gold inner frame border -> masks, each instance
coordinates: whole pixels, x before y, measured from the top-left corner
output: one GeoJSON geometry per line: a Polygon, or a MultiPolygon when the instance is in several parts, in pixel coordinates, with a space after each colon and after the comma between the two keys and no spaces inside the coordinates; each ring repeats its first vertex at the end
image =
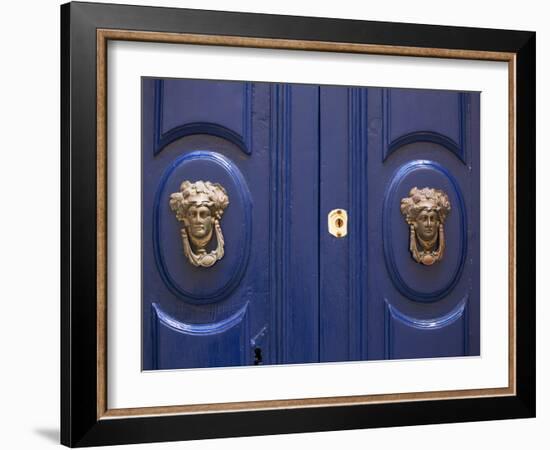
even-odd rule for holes
{"type": "Polygon", "coordinates": [[[319,41],[313,41],[196,34],[155,32],[109,29],[97,29],[96,66],[97,154],[96,166],[97,174],[97,275],[97,420],[110,420],[118,418],[184,414],[198,414],[279,409],[305,408],[434,400],[442,400],[487,397],[516,396],[516,81],[516,53],[453,49],[398,46],[319,41]],[[349,396],[326,397],[188,405],[180,405],[109,409],[107,403],[107,193],[107,46],[109,40],[241,47],[371,54],[395,56],[422,57],[499,61],[508,63],[508,94],[509,98],[508,125],[508,169],[509,175],[508,202],[509,206],[508,237],[509,254],[508,319],[509,338],[508,347],[508,386],[501,388],[474,389],[349,396]]]}

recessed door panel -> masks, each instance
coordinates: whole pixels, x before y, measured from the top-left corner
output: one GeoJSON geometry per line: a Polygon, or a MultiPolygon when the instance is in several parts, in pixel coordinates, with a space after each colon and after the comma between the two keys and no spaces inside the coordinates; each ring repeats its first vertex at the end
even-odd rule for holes
{"type": "Polygon", "coordinates": [[[218,367],[250,364],[252,356],[248,350],[249,342],[248,303],[235,313],[220,321],[201,324],[186,323],[175,319],[162,310],[160,306],[153,302],[152,309],[151,337],[153,350],[152,359],[152,369],[174,369],[192,367],[218,367]]]}
{"type": "Polygon", "coordinates": [[[469,342],[469,331],[468,298],[464,298],[457,306],[447,313],[441,316],[421,319],[415,316],[410,316],[399,310],[386,299],[385,327],[386,331],[385,342],[385,359],[394,359],[463,356],[470,355],[469,342]]]}
{"type": "MultiPolygon", "coordinates": [[[[167,168],[160,180],[156,195],[153,216],[153,235],[156,264],[160,274],[169,289],[186,301],[200,303],[215,302],[228,296],[238,285],[247,267],[252,237],[252,205],[250,193],[245,180],[239,169],[226,157],[219,153],[209,150],[196,150],[177,157],[167,168]],[[228,199],[228,207],[219,221],[220,235],[223,239],[223,257],[207,268],[191,263],[182,250],[184,244],[180,245],[182,222],[175,219],[172,209],[171,195],[180,191],[181,184],[186,181],[195,182],[197,180],[207,180],[222,187],[228,199]]],[[[211,242],[205,249],[212,250],[215,243],[211,242]]],[[[188,192],[193,195],[191,187],[188,192]]]]}
{"type": "Polygon", "coordinates": [[[388,274],[396,288],[404,295],[413,300],[423,302],[432,302],[443,298],[450,293],[460,278],[464,266],[468,242],[467,226],[468,222],[463,196],[459,184],[452,174],[437,162],[428,160],[414,160],[399,167],[390,180],[385,195],[382,230],[385,261],[388,274]],[[436,186],[448,199],[450,210],[445,219],[442,230],[445,237],[445,248],[440,260],[430,265],[419,263],[411,257],[410,244],[411,238],[410,233],[403,233],[404,225],[406,221],[401,208],[404,199],[408,199],[413,188],[418,186],[436,186]]]}
{"type": "Polygon", "coordinates": [[[182,80],[174,79],[155,79],[155,114],[157,146],[156,151],[160,151],[161,147],[168,142],[190,134],[204,133],[222,137],[234,143],[245,153],[250,153],[252,145],[252,116],[254,85],[250,82],[234,83],[211,80],[185,80],[186,87],[182,89],[182,80]]]}
{"type": "Polygon", "coordinates": [[[411,89],[384,89],[382,93],[383,129],[384,146],[383,151],[386,158],[393,152],[408,142],[434,142],[444,146],[454,153],[464,162],[467,136],[470,94],[461,92],[451,91],[411,89]]]}

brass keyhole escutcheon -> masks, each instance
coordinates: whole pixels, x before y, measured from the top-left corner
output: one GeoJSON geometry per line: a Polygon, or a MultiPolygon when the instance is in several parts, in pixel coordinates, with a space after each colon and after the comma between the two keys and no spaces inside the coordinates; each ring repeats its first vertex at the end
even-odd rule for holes
{"type": "Polygon", "coordinates": [[[338,238],[346,237],[347,233],[347,225],[348,219],[347,212],[343,209],[335,209],[330,211],[328,215],[328,229],[330,234],[338,238]]]}

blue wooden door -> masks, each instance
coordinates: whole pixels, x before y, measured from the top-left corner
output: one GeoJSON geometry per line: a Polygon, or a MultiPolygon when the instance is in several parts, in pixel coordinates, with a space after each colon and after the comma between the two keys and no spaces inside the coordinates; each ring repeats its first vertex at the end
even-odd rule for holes
{"type": "Polygon", "coordinates": [[[159,369],[465,355],[479,354],[479,96],[468,93],[265,83],[143,78],[142,87],[142,217],[143,369],[159,369]],[[431,266],[415,261],[409,249],[410,229],[399,207],[413,187],[444,191],[451,206],[445,224],[445,255],[431,266]],[[329,233],[327,217],[335,209],[348,212],[348,233],[340,238],[329,233]]]}
{"type": "MultiPolygon", "coordinates": [[[[143,78],[142,83],[142,214],[143,369],[159,369],[318,361],[318,87],[260,83],[157,79],[143,78]],[[177,216],[178,200],[181,208],[185,194],[196,202],[219,204],[223,210],[218,222],[221,235],[209,224],[210,240],[202,250],[209,265],[220,251],[219,242],[223,239],[223,256],[207,267],[199,265],[200,236],[192,243],[192,227],[185,232],[196,262],[185,256],[184,224],[177,216]],[[226,207],[219,199],[226,196],[226,207]]],[[[201,208],[189,207],[187,213],[198,223],[201,208]]],[[[202,208],[212,223],[208,209],[202,208]]],[[[205,234],[199,223],[198,234],[205,234]]]]}
{"type": "Polygon", "coordinates": [[[479,355],[479,93],[403,89],[322,87],[320,128],[321,216],[325,217],[334,207],[348,210],[349,224],[348,236],[339,239],[322,232],[320,236],[320,357],[322,361],[394,359],[448,356],[479,355]],[[438,242],[444,237],[445,248],[441,259],[435,262],[429,254],[424,261],[416,261],[411,251],[411,242],[420,247],[419,236],[411,237],[411,224],[407,223],[408,207],[414,205],[413,209],[432,202],[432,197],[437,197],[441,211],[448,209],[438,242]]]}

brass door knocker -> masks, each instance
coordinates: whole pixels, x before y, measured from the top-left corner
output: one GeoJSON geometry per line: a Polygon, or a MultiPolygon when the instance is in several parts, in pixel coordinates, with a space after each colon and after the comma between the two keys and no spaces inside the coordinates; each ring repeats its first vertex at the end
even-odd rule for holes
{"type": "Polygon", "coordinates": [[[229,203],[228,196],[224,188],[218,183],[200,181],[192,182],[186,180],[181,184],[179,192],[172,193],[170,197],[170,206],[177,219],[185,225],[180,229],[184,254],[193,267],[210,267],[224,256],[224,239],[220,225],[220,221],[225,209],[229,203]],[[215,232],[217,248],[207,253],[206,248],[215,232]]]}
{"type": "Polygon", "coordinates": [[[405,217],[406,222],[409,224],[410,234],[410,244],[409,248],[413,258],[417,262],[428,266],[440,261],[443,257],[445,249],[445,241],[444,224],[447,217],[450,212],[451,206],[447,194],[440,190],[426,187],[422,189],[415,187],[410,190],[409,196],[401,199],[401,212],[405,217]]]}

